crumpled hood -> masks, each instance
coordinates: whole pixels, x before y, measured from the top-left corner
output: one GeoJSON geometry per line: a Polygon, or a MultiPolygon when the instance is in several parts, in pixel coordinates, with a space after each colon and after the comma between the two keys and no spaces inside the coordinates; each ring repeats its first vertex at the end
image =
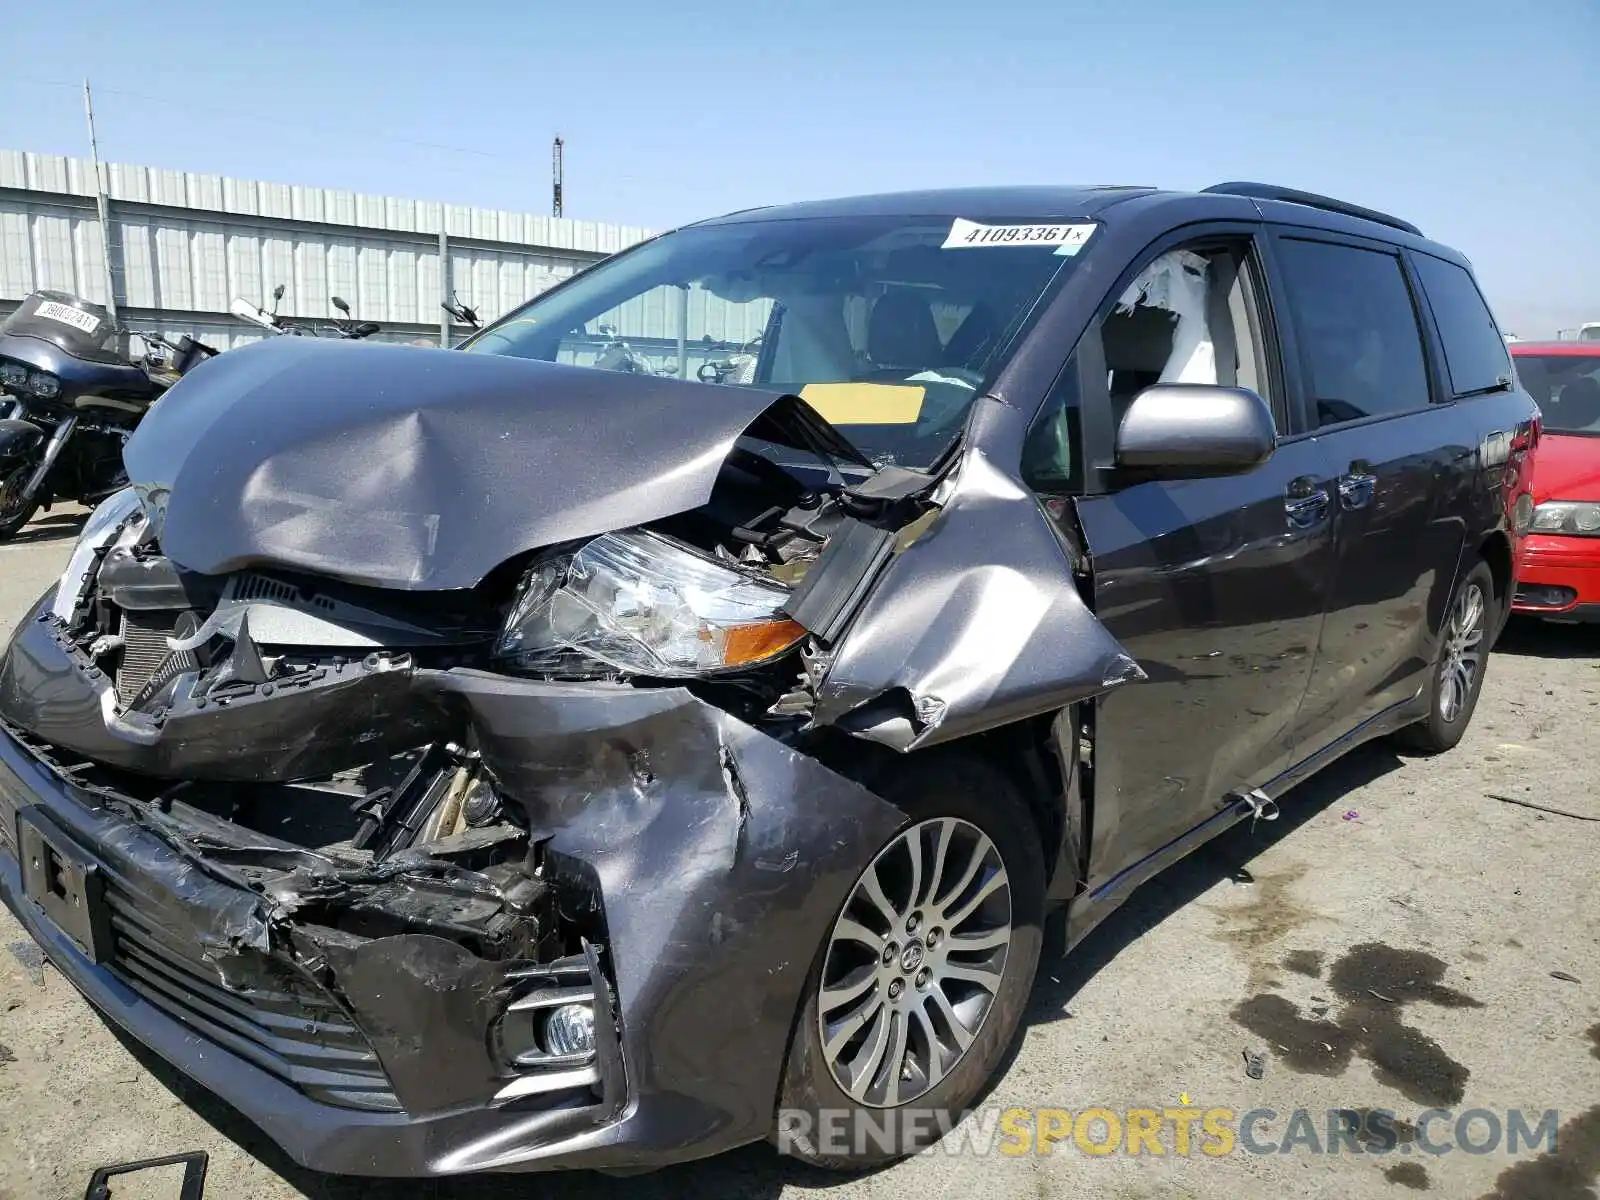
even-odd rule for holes
{"type": "Polygon", "coordinates": [[[202,574],[222,574],[252,565],[275,565],[373,586],[413,590],[468,589],[504,560],[530,550],[658,519],[705,504],[734,440],[748,431],[785,444],[826,443],[849,458],[853,450],[803,401],[770,393],[456,351],[286,337],[227,352],[198,366],[155,405],[126,446],[124,457],[131,483],[166,508],[159,536],[164,551],[175,563],[202,574]]]}

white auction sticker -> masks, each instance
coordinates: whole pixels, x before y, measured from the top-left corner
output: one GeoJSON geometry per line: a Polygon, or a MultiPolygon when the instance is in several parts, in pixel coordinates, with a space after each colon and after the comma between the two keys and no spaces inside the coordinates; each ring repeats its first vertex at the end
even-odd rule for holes
{"type": "Polygon", "coordinates": [[[946,249],[967,248],[988,248],[1008,246],[1055,247],[1059,254],[1072,255],[1086,243],[1097,227],[1094,223],[1072,224],[985,225],[956,217],[942,247],[946,249]]]}
{"type": "Polygon", "coordinates": [[[35,315],[59,322],[76,328],[87,334],[92,335],[99,329],[100,321],[98,317],[61,303],[50,301],[42,301],[35,310],[35,315]]]}

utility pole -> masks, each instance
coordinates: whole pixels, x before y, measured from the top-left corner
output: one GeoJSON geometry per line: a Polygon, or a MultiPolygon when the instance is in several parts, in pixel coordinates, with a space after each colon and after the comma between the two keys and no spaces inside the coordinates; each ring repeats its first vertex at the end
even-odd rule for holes
{"type": "Polygon", "coordinates": [[[563,217],[563,161],[564,141],[559,135],[554,138],[552,154],[553,180],[553,193],[552,215],[558,218],[563,217]]]}
{"type": "Polygon", "coordinates": [[[439,331],[439,344],[441,348],[449,349],[452,331],[452,317],[446,305],[454,300],[449,242],[447,232],[442,223],[438,237],[438,249],[440,269],[441,297],[441,311],[439,331]]]}
{"type": "Polygon", "coordinates": [[[114,328],[120,326],[116,297],[116,291],[111,249],[112,244],[108,201],[105,179],[99,159],[90,84],[86,77],[84,84],[85,107],[92,165],[95,175],[97,214],[100,228],[106,291],[105,307],[114,328]]]}

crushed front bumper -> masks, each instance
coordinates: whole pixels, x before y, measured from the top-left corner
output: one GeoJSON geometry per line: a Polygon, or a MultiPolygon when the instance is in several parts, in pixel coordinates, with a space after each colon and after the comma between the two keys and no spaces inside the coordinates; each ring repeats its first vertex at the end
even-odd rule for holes
{"type": "MultiPolygon", "coordinates": [[[[793,1020],[816,953],[852,881],[904,818],[898,810],[807,756],[681,690],[541,683],[470,671],[416,672],[410,682],[420,702],[468,721],[502,796],[523,806],[545,840],[546,864],[592,897],[604,935],[586,962],[597,1001],[597,1069],[594,1078],[524,1085],[495,1058],[488,1033],[511,976],[542,964],[490,962],[448,939],[419,932],[356,940],[316,926],[314,918],[208,872],[195,856],[65,776],[28,739],[0,731],[0,895],[57,966],[109,1019],[249,1117],[301,1165],[338,1174],[411,1175],[572,1167],[632,1171],[705,1156],[767,1136],[793,1020]],[[26,889],[17,851],[39,837],[101,882],[109,912],[71,937],[26,889]]],[[[77,671],[39,622],[25,622],[2,665],[8,720],[27,731],[14,666],[49,667],[58,692],[77,671]]],[[[282,735],[297,697],[274,700],[264,723],[282,735]]]]}

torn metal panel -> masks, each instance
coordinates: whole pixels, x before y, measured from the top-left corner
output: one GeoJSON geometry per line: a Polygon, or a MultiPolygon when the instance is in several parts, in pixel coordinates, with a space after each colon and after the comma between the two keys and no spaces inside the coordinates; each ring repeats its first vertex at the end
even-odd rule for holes
{"type": "Polygon", "coordinates": [[[814,956],[851,885],[875,851],[905,820],[897,809],[790,748],[684,694],[683,710],[631,727],[658,751],[657,732],[671,730],[673,742],[711,764],[712,782],[692,789],[667,773],[638,792],[631,770],[594,794],[586,816],[555,836],[551,850],[591,864],[602,891],[631,1065],[640,1096],[686,1145],[697,1140],[725,1147],[766,1135],[793,1018],[814,956]],[[725,750],[735,782],[731,787],[720,768],[725,750]],[[638,1013],[649,1013],[648,1028],[635,1022],[638,1013]]]}
{"type": "Polygon", "coordinates": [[[1138,665],[1094,618],[1076,588],[1068,548],[1027,487],[975,448],[958,462],[954,489],[938,518],[889,563],[841,642],[819,690],[815,723],[833,724],[901,751],[948,740],[1063,707],[1144,677],[1138,665]]]}
{"type": "Polygon", "coordinates": [[[685,512],[705,503],[734,441],[745,433],[862,463],[859,453],[800,399],[767,392],[565,366],[502,356],[396,346],[377,356],[356,343],[281,337],[206,361],[171,390],[144,420],[124,451],[130,477],[160,517],[157,534],[170,558],[190,571],[213,576],[253,565],[278,565],[364,585],[431,590],[470,588],[501,563],[521,553],[685,512]]]}
{"type": "MultiPolygon", "coordinates": [[[[576,874],[600,896],[638,1122],[614,1162],[637,1162],[640,1137],[671,1158],[674,1147],[730,1147],[766,1133],[793,1016],[814,955],[849,887],[874,852],[905,820],[900,811],[806,756],[679,689],[643,689],[516,680],[477,671],[424,673],[420,682],[466,706],[484,761],[506,799],[525,808],[532,829],[549,833],[547,853],[554,885],[576,874]]],[[[508,1149],[495,1167],[530,1157],[528,1148],[508,1149]]]]}
{"type": "MultiPolygon", "coordinates": [[[[495,1057],[493,1033],[497,1020],[517,993],[532,986],[533,963],[485,960],[453,941],[429,934],[402,934],[368,941],[325,928],[296,928],[291,936],[301,957],[325,963],[337,987],[378,1056],[404,1110],[413,1116],[444,1112],[466,1105],[482,1105],[503,1086],[509,1069],[495,1057]]],[[[592,1071],[587,1081],[578,1085],[580,1093],[599,1080],[592,1071]]],[[[586,1094],[580,1098],[592,1106],[597,1098],[586,1094]]]]}
{"type": "Polygon", "coordinates": [[[47,594],[19,627],[0,666],[0,717],[30,730],[42,740],[101,763],[160,777],[252,781],[297,779],[322,774],[423,744],[440,735],[444,717],[419,701],[411,684],[412,670],[401,661],[375,656],[305,673],[303,680],[251,686],[222,699],[188,699],[158,719],[124,720],[112,711],[115,695],[110,678],[69,645],[48,613],[54,594],[47,594]]]}
{"type": "MultiPolygon", "coordinates": [[[[37,809],[63,815],[75,841],[159,903],[165,927],[208,947],[193,984],[214,1005],[291,977],[336,999],[352,1029],[351,1067],[336,1078],[291,1076],[296,1094],[269,1087],[252,1050],[207,1027],[202,1038],[166,1037],[166,1009],[121,1003],[117,1019],[267,1128],[298,1159],[322,1170],[410,1174],[573,1164],[626,1169],[704,1155],[765,1136],[792,1022],[813,957],[849,887],[874,852],[905,820],[900,811],[803,754],[682,690],[551,683],[466,670],[400,671],[411,706],[448,714],[451,733],[474,740],[503,805],[520,809],[542,849],[541,894],[557,897],[561,920],[584,923],[603,939],[620,1039],[587,1071],[520,1072],[494,1052],[495,1017],[549,968],[528,938],[495,941],[493,958],[458,937],[417,930],[368,936],[373,923],[491,928],[491,912],[514,916],[514,889],[440,859],[446,851],[499,843],[486,832],[401,851],[366,865],[288,845],[173,802],[167,812],[44,781],[39,760],[0,730],[0,790],[14,777],[37,809]],[[397,1108],[384,1152],[368,1114],[397,1108]],[[314,1114],[299,1107],[307,1095],[320,1098],[314,1114]]],[[[96,967],[53,948],[58,964],[99,1004],[115,1003],[96,967]]],[[[47,637],[34,645],[42,674],[74,679],[60,644],[47,637]]],[[[529,881],[514,859],[495,879],[529,881]]],[[[4,877],[8,903],[21,904],[12,875],[4,877]]]]}

